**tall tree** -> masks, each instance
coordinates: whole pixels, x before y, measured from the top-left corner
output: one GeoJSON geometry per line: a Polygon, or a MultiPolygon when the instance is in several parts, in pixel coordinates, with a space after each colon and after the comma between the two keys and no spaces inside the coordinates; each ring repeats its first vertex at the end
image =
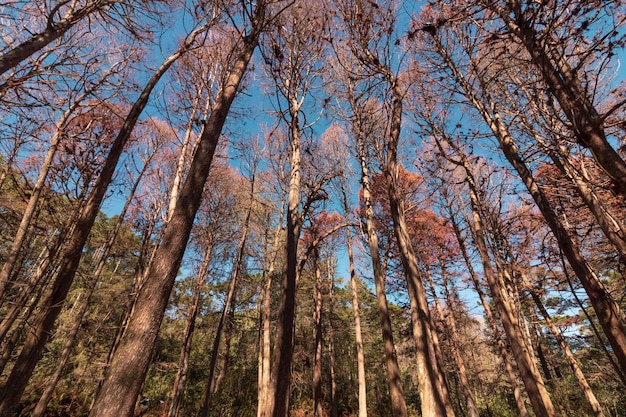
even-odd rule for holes
{"type": "Polygon", "coordinates": [[[82,210],[72,234],[69,238],[63,256],[63,263],[54,281],[51,293],[44,301],[43,308],[36,320],[33,331],[29,333],[19,357],[8,379],[0,396],[0,409],[2,413],[8,414],[16,407],[35,366],[42,353],[50,333],[73,281],[82,253],[83,248],[112,178],[121,155],[131,135],[133,129],[140,115],[147,104],[151,93],[157,83],[170,66],[193,45],[196,35],[201,32],[196,30],[183,44],[178,50],[164,61],[154,73],[144,88],[139,98],[132,107],[116,137],[112,142],[104,165],[82,210]]]}
{"type": "Polygon", "coordinates": [[[178,201],[160,247],[156,252],[148,268],[145,281],[138,296],[135,309],[101,390],[90,413],[92,417],[110,415],[131,416],[150,362],[150,353],[154,344],[187,243],[196,213],[200,205],[202,194],[196,191],[202,189],[210,170],[214,153],[231,106],[237,94],[241,83],[266,21],[267,3],[262,1],[253,6],[245,4],[240,11],[246,24],[241,33],[241,37],[233,40],[232,50],[235,55],[205,127],[198,141],[198,146],[187,177],[180,192],[178,201]]]}
{"type": "Polygon", "coordinates": [[[605,131],[604,122],[611,113],[617,111],[625,102],[618,102],[603,114],[598,109],[594,92],[595,75],[587,69],[593,65],[597,54],[603,60],[612,55],[615,44],[622,42],[623,38],[615,29],[624,22],[623,13],[615,19],[609,16],[614,11],[619,12],[619,4],[588,3],[583,6],[571,2],[530,5],[517,0],[503,4],[496,1],[484,2],[485,6],[499,18],[510,32],[522,43],[530,57],[532,62],[539,70],[548,88],[549,94],[555,98],[569,122],[569,128],[574,134],[579,144],[589,149],[597,162],[611,178],[617,193],[626,196],[626,163],[609,142],[605,131]],[[608,27],[604,33],[585,34],[585,30],[590,26],[599,29],[608,23],[608,27]]]}
{"type": "Polygon", "coordinates": [[[264,53],[268,71],[274,82],[277,94],[276,99],[282,118],[286,125],[290,148],[289,153],[289,172],[286,220],[285,267],[283,271],[277,327],[274,347],[270,395],[266,405],[265,416],[283,417],[288,415],[290,402],[296,302],[296,285],[298,273],[298,246],[303,223],[312,204],[327,197],[320,190],[324,181],[312,181],[309,187],[305,187],[307,178],[303,176],[303,161],[306,157],[303,152],[313,153],[315,146],[305,134],[307,100],[318,85],[323,66],[322,55],[324,46],[321,41],[325,28],[325,13],[323,9],[312,9],[300,2],[296,2],[275,23],[275,29],[269,34],[264,46],[264,53]],[[305,189],[308,193],[304,199],[300,196],[305,189]],[[303,18],[308,24],[302,24],[303,18]]]}

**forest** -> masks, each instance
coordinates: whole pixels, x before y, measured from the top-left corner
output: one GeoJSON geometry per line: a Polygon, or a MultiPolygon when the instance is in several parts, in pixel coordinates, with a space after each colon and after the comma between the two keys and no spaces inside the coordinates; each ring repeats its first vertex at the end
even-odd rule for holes
{"type": "Polygon", "coordinates": [[[235,417],[479,417],[626,416],[626,72],[622,68],[626,38],[626,4],[620,0],[289,0],[3,0],[0,11],[0,417],[235,417]]]}

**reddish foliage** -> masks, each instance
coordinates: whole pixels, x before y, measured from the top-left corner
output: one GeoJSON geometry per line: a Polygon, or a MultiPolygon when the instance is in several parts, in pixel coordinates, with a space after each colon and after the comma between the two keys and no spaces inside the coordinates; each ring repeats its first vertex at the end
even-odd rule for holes
{"type": "MultiPolygon", "coordinates": [[[[420,262],[427,264],[432,264],[438,260],[453,257],[459,253],[453,231],[444,219],[440,217],[432,210],[424,206],[428,204],[422,193],[422,176],[408,171],[401,165],[397,183],[400,189],[400,193],[404,200],[406,222],[415,252],[420,262]]],[[[387,183],[384,176],[380,173],[374,175],[371,182],[373,206],[376,226],[383,236],[389,237],[393,236],[393,227],[387,191],[387,183]]],[[[357,211],[361,218],[365,216],[362,189],[359,193],[360,206],[357,211]]],[[[397,253],[397,249],[393,238],[391,238],[389,243],[392,253],[397,253]]]]}

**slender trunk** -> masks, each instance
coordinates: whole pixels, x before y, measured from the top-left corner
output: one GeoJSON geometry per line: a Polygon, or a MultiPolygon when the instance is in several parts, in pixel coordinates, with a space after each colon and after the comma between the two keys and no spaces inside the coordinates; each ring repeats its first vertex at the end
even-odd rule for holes
{"type": "Polygon", "coordinates": [[[94,395],[94,401],[97,398],[107,376],[117,349],[124,335],[137,300],[137,296],[145,279],[146,270],[144,266],[145,261],[143,261],[147,256],[150,246],[152,233],[156,225],[157,220],[155,211],[153,218],[152,218],[142,234],[142,247],[137,262],[137,268],[134,274],[132,284],[121,316],[114,336],[109,348],[106,359],[102,368],[101,377],[94,395]]]}
{"type": "Polygon", "coordinates": [[[426,293],[421,280],[415,254],[409,235],[404,212],[404,203],[399,193],[397,182],[398,178],[397,149],[400,134],[402,118],[402,93],[398,84],[398,80],[388,76],[393,98],[391,119],[387,145],[387,158],[383,172],[387,182],[387,189],[394,232],[406,280],[410,303],[413,326],[413,333],[417,350],[417,368],[422,415],[424,417],[446,416],[453,417],[454,413],[448,391],[444,372],[437,357],[434,341],[434,330],[426,297],[426,293]]]}
{"type": "Polygon", "coordinates": [[[378,244],[378,237],[375,229],[371,193],[371,189],[365,152],[364,138],[359,130],[361,126],[357,126],[356,136],[359,161],[361,169],[362,197],[365,209],[366,227],[376,291],[378,308],[381,322],[381,326],[386,362],[387,376],[391,401],[392,413],[393,417],[404,417],[408,415],[401,383],[401,378],[396,353],[386,296],[385,281],[386,280],[381,263],[378,244]]]}
{"type": "Polygon", "coordinates": [[[459,342],[460,338],[458,332],[456,319],[454,313],[453,301],[450,290],[447,275],[443,261],[441,261],[443,285],[446,302],[448,306],[448,314],[445,315],[445,321],[450,332],[450,343],[454,358],[457,365],[461,387],[466,404],[468,417],[479,417],[479,413],[468,378],[464,360],[459,347],[459,342]]]}
{"type": "Polygon", "coordinates": [[[68,332],[61,355],[55,370],[49,379],[43,392],[32,413],[32,417],[42,417],[46,410],[49,401],[60,378],[71,353],[81,324],[88,307],[90,299],[99,282],[106,265],[110,252],[122,226],[126,214],[139,184],[149,165],[149,161],[145,161],[144,166],[137,177],[122,209],[119,215],[114,228],[110,234],[99,257],[97,266],[94,272],[91,284],[83,294],[79,309],[74,318],[73,324],[68,332]]]}
{"type": "Polygon", "coordinates": [[[563,265],[563,270],[571,292],[581,312],[582,311],[586,318],[589,326],[597,340],[598,344],[601,348],[611,366],[614,370],[624,387],[626,387],[626,377],[622,372],[619,366],[616,362],[614,358],[608,350],[604,340],[595,322],[587,310],[587,306],[583,302],[577,294],[570,276],[566,269],[565,262],[561,253],[561,261],[563,265]]]}
{"type": "Polygon", "coordinates": [[[39,172],[38,177],[31,191],[30,197],[23,215],[0,273],[0,299],[3,299],[7,291],[10,287],[9,283],[19,254],[23,246],[35,215],[39,202],[40,198],[45,186],[45,182],[63,134],[66,124],[70,117],[79,106],[82,101],[94,90],[91,88],[74,100],[67,110],[66,110],[57,123],[55,132],[50,141],[49,147],[39,172]]]}
{"type": "Polygon", "coordinates": [[[23,143],[17,136],[14,140],[14,144],[11,149],[11,152],[3,156],[2,167],[0,174],[0,189],[2,189],[4,185],[5,181],[9,176],[12,170],[13,164],[23,143]]]}
{"type": "Polygon", "coordinates": [[[442,187],[443,195],[448,212],[450,221],[462,255],[474,288],[479,297],[487,318],[487,322],[491,329],[508,377],[512,387],[515,401],[518,411],[519,417],[530,417],[519,387],[518,378],[514,371],[506,346],[500,335],[500,331],[498,327],[490,305],[486,298],[468,253],[464,237],[462,236],[460,227],[453,212],[450,199],[444,187],[442,187]]]}
{"type": "Polygon", "coordinates": [[[0,396],[0,415],[10,415],[16,407],[36,364],[43,353],[44,348],[56,320],[61,311],[65,299],[74,279],[82,255],[82,251],[114,173],[116,166],[135,125],[141,113],[147,104],[150,94],[162,76],[169,68],[191,45],[186,43],[183,47],[165,60],[153,75],[132,108],[110,149],[104,165],[86,202],[72,234],[68,239],[63,255],[61,268],[53,282],[51,292],[44,302],[40,313],[33,321],[34,325],[28,334],[22,350],[0,396]]]}
{"type": "Polygon", "coordinates": [[[181,190],[177,204],[162,241],[148,268],[145,281],[138,295],[135,310],[113,360],[106,379],[91,411],[90,416],[108,416],[129,417],[132,413],[150,362],[150,356],[187,243],[196,213],[200,205],[203,190],[224,123],[258,41],[261,27],[264,19],[265,3],[259,1],[253,14],[253,23],[252,32],[243,38],[241,48],[216,101],[199,142],[187,177],[181,190]]]}
{"type": "Polygon", "coordinates": [[[5,313],[0,324],[0,340],[4,339],[8,333],[15,324],[23,310],[28,309],[28,301],[36,291],[44,292],[47,281],[50,275],[54,270],[51,266],[55,261],[55,257],[62,248],[62,240],[59,238],[53,248],[50,248],[40,261],[28,280],[21,289],[16,298],[12,300],[9,308],[5,313]]]}
{"type": "Polygon", "coordinates": [[[253,179],[249,204],[242,228],[240,240],[238,244],[238,250],[230,280],[228,290],[216,332],[209,367],[209,374],[206,387],[205,397],[201,414],[202,417],[208,417],[211,409],[212,398],[217,389],[217,380],[214,378],[222,335],[224,327],[228,325],[226,322],[232,306],[234,312],[235,293],[238,279],[241,272],[244,260],[246,242],[248,237],[248,230],[253,207],[254,181],[253,179]]]}
{"type": "MultiPolygon", "coordinates": [[[[540,312],[553,335],[556,339],[569,365],[573,372],[582,391],[594,414],[599,417],[604,415],[602,408],[591,388],[574,355],[560,330],[556,326],[553,321],[538,295],[531,289],[528,290],[537,308],[540,312]]],[[[523,273],[522,277],[527,285],[528,282],[523,273]]]]}
{"type": "Polygon", "coordinates": [[[329,327],[328,331],[329,345],[330,367],[331,389],[331,417],[338,417],[337,390],[337,385],[335,369],[335,355],[334,322],[333,318],[334,314],[334,275],[330,257],[327,259],[327,271],[329,283],[329,327]]]}
{"type": "MultiPolygon", "coordinates": [[[[199,87],[196,95],[191,114],[188,120],[182,144],[180,148],[180,153],[177,162],[173,183],[170,190],[170,197],[167,212],[167,219],[171,218],[177,202],[180,188],[183,179],[185,167],[188,156],[193,125],[196,119],[196,115],[202,92],[203,87],[199,87]]],[[[210,111],[207,107],[206,112],[210,111]]],[[[207,99],[207,106],[209,101],[207,99]]]]}
{"type": "Polygon", "coordinates": [[[274,361],[274,370],[272,374],[273,396],[268,403],[273,417],[288,417],[289,409],[292,376],[291,371],[293,355],[294,332],[296,301],[296,287],[298,272],[297,252],[301,226],[301,214],[299,209],[301,180],[300,130],[298,114],[299,105],[291,104],[290,110],[292,119],[290,123],[291,160],[287,210],[286,266],[282,278],[282,289],[273,357],[274,361]]]}
{"type": "Polygon", "coordinates": [[[187,312],[187,321],[184,333],[179,360],[178,369],[172,390],[170,407],[168,413],[168,417],[178,417],[183,397],[187,375],[189,358],[190,355],[197,314],[201,306],[201,301],[202,287],[206,281],[206,277],[211,262],[213,249],[213,243],[211,240],[207,245],[202,263],[199,269],[194,288],[193,295],[193,300],[187,312]]]}
{"type": "Polygon", "coordinates": [[[271,381],[271,366],[270,362],[271,358],[271,291],[272,279],[275,268],[275,263],[278,253],[278,246],[280,238],[285,208],[284,200],[281,205],[278,221],[276,227],[270,258],[267,270],[265,273],[265,279],[263,289],[263,301],[261,309],[261,346],[259,347],[261,359],[261,365],[259,370],[261,383],[259,387],[258,408],[257,413],[258,417],[270,417],[272,410],[268,404],[273,396],[271,381]]]}
{"type": "MultiPolygon", "coordinates": [[[[358,417],[367,417],[367,397],[366,388],[365,361],[361,328],[361,324],[359,308],[358,287],[352,245],[352,240],[350,228],[346,228],[346,242],[348,255],[350,279],[350,286],[352,298],[352,304],[355,327],[355,341],[357,353],[357,369],[359,410],[358,417]]],[[[348,204],[347,195],[345,188],[343,175],[341,178],[341,189],[343,208],[346,219],[350,212],[348,204]]]]}
{"type": "Polygon", "coordinates": [[[536,182],[531,172],[518,152],[518,148],[496,109],[496,104],[489,96],[485,88],[483,91],[486,103],[478,99],[473,90],[443,48],[437,36],[433,34],[433,38],[438,47],[438,51],[472,103],[485,121],[498,141],[501,149],[509,162],[514,168],[538,207],[551,230],[565,256],[582,284],[597,315],[599,321],[616,356],[622,372],[626,374],[626,331],[624,327],[624,314],[600,281],[577,247],[572,238],[558,217],[544,193],[536,182]]]}
{"type": "MultiPolygon", "coordinates": [[[[607,239],[612,243],[619,255],[622,264],[626,265],[626,227],[622,221],[610,211],[596,192],[593,183],[585,169],[585,162],[581,159],[579,167],[574,166],[568,151],[564,145],[558,141],[558,136],[553,138],[552,143],[548,143],[545,138],[538,133],[532,125],[532,121],[524,119],[523,123],[527,130],[542,147],[553,162],[555,166],[571,183],[575,188],[577,193],[589,209],[607,239]]],[[[541,102],[536,110],[549,115],[548,104],[541,102]]],[[[522,85],[521,89],[531,101],[535,97],[522,85]]],[[[563,129],[558,126],[554,126],[555,133],[563,129]]]]}
{"type": "Polygon", "coordinates": [[[500,8],[493,2],[489,2],[488,7],[492,8],[503,20],[508,28],[522,43],[528,52],[534,64],[539,68],[551,94],[555,97],[568,120],[578,143],[590,150],[598,164],[612,180],[616,191],[624,197],[626,193],[626,163],[609,143],[604,130],[604,120],[600,115],[585,90],[579,77],[578,72],[571,68],[565,57],[555,50],[547,50],[539,40],[532,23],[524,18],[520,9],[520,4],[516,1],[511,3],[513,15],[500,8]]]}
{"type": "Polygon", "coordinates": [[[322,399],[322,283],[322,276],[319,263],[319,253],[316,247],[314,250],[315,276],[314,297],[313,327],[314,353],[314,361],[312,373],[313,379],[313,390],[314,412],[314,417],[323,417],[322,399]]]}
{"type": "Polygon", "coordinates": [[[230,306],[226,320],[224,332],[224,345],[220,363],[218,366],[219,372],[215,380],[213,391],[213,396],[219,391],[222,381],[226,374],[231,359],[231,355],[230,353],[235,321],[235,310],[236,300],[234,299],[230,306]]]}
{"type": "Polygon", "coordinates": [[[466,167],[467,173],[466,181],[469,185],[472,209],[473,230],[475,235],[475,242],[482,261],[484,274],[491,291],[491,296],[501,320],[513,352],[514,357],[518,365],[519,372],[536,414],[544,416],[557,416],[542,379],[525,343],[523,342],[524,338],[513,305],[509,299],[508,292],[503,288],[502,281],[495,274],[490,262],[483,229],[482,220],[479,213],[480,201],[476,192],[473,178],[469,167],[466,167]]]}
{"type": "MultiPolygon", "coordinates": [[[[476,184],[471,165],[465,153],[449,139],[448,144],[455,150],[461,160],[457,163],[464,168],[466,175],[465,181],[469,188],[472,222],[475,243],[480,256],[483,267],[483,272],[491,292],[491,296],[501,320],[515,359],[517,363],[519,372],[536,414],[544,416],[556,416],[556,412],[545,386],[527,345],[518,319],[519,315],[501,276],[496,274],[492,266],[488,250],[482,217],[483,207],[476,184]]],[[[438,141],[439,150],[445,155],[443,148],[438,141]]]]}

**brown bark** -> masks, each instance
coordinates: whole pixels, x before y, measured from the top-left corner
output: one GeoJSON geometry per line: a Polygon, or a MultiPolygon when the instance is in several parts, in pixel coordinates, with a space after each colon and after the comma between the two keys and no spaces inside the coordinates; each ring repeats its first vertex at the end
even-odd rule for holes
{"type": "Polygon", "coordinates": [[[409,235],[404,212],[404,203],[399,193],[397,183],[398,177],[397,148],[400,136],[402,117],[402,105],[403,95],[398,84],[398,80],[391,76],[388,71],[383,71],[392,89],[392,111],[387,142],[387,158],[383,171],[386,181],[393,227],[406,280],[410,302],[413,327],[413,333],[417,350],[417,364],[422,416],[454,416],[443,369],[437,357],[433,332],[435,332],[430,315],[425,292],[419,272],[415,253],[409,235]]]}
{"type": "Polygon", "coordinates": [[[82,251],[114,173],[116,166],[135,125],[141,113],[147,104],[150,94],[162,76],[176,60],[190,48],[194,35],[178,50],[165,60],[154,73],[144,88],[140,96],[131,109],[110,149],[103,167],[85,204],[77,221],[73,232],[68,238],[62,259],[61,267],[53,283],[49,296],[45,299],[40,312],[33,321],[33,325],[25,340],[24,346],[0,396],[0,415],[10,415],[17,405],[37,362],[41,356],[46,343],[72,284],[82,255],[82,251]]]}
{"type": "Polygon", "coordinates": [[[356,121],[355,134],[359,161],[361,169],[362,198],[365,209],[366,226],[376,292],[378,309],[379,311],[386,363],[387,374],[393,417],[403,417],[408,415],[401,383],[401,378],[396,353],[391,323],[386,296],[385,282],[386,278],[382,267],[380,258],[377,233],[375,228],[368,166],[367,166],[363,133],[360,129],[362,125],[359,121],[359,115],[355,113],[356,121]]]}
{"type": "MultiPolygon", "coordinates": [[[[501,320],[515,359],[517,363],[519,372],[536,414],[544,416],[556,416],[556,413],[542,379],[529,351],[518,319],[517,309],[510,297],[501,277],[496,275],[491,263],[486,241],[485,231],[481,214],[483,210],[472,168],[465,154],[449,140],[448,144],[454,148],[460,159],[456,163],[464,168],[466,175],[465,181],[469,189],[472,214],[472,225],[475,243],[481,259],[484,275],[487,281],[496,310],[501,320]]],[[[442,146],[438,147],[445,156],[445,151],[442,146]]]]}
{"type": "MultiPolygon", "coordinates": [[[[602,408],[591,388],[574,355],[560,330],[557,328],[540,298],[532,288],[528,287],[528,290],[537,308],[540,312],[562,351],[569,365],[573,372],[582,391],[594,414],[599,417],[604,415],[602,408]]],[[[522,273],[522,278],[527,286],[529,282],[522,273]]]]}
{"type": "Polygon", "coordinates": [[[442,270],[443,286],[446,302],[449,307],[448,314],[444,315],[439,302],[437,303],[440,314],[447,325],[450,335],[450,341],[451,347],[457,366],[459,376],[459,380],[467,408],[467,417],[479,417],[479,413],[468,378],[464,359],[459,348],[459,341],[460,337],[457,328],[457,323],[454,314],[454,301],[451,295],[444,262],[441,261],[442,270]]]}
{"type": "Polygon", "coordinates": [[[273,397],[268,404],[271,408],[273,417],[285,417],[289,415],[289,408],[292,376],[291,371],[293,352],[296,297],[296,287],[298,272],[298,264],[297,260],[298,242],[301,230],[302,219],[299,207],[300,201],[301,173],[300,138],[300,130],[298,114],[300,105],[293,100],[290,103],[290,133],[291,155],[289,186],[287,205],[287,218],[286,265],[282,275],[282,288],[273,356],[274,362],[274,372],[272,372],[273,397]]]}
{"type": "Polygon", "coordinates": [[[249,33],[243,37],[240,49],[216,101],[199,142],[187,177],[181,190],[177,204],[164,235],[163,240],[148,268],[145,281],[138,295],[134,313],[130,320],[124,336],[116,353],[106,379],[91,411],[90,416],[112,416],[127,417],[131,416],[150,362],[150,356],[187,243],[196,213],[201,203],[201,193],[211,167],[213,156],[229,111],[257,44],[265,16],[265,2],[259,2],[252,14],[252,27],[249,33]]]}
{"type": "Polygon", "coordinates": [[[81,104],[104,80],[104,78],[82,94],[76,98],[60,118],[56,125],[56,129],[54,134],[50,141],[49,147],[41,167],[36,181],[31,190],[30,197],[23,215],[0,273],[0,299],[3,299],[7,291],[10,287],[10,281],[14,267],[21,249],[24,244],[36,212],[37,207],[41,197],[50,168],[64,132],[65,127],[70,117],[78,108],[81,104]]]}
{"type": "Polygon", "coordinates": [[[37,403],[32,413],[32,417],[42,417],[51,398],[55,388],[62,375],[62,372],[73,349],[81,323],[89,305],[89,301],[99,282],[106,265],[110,252],[121,229],[126,214],[141,180],[146,171],[149,166],[149,161],[145,161],[144,165],[137,177],[122,209],[118,217],[114,228],[108,237],[97,263],[92,279],[92,281],[88,288],[84,291],[80,305],[66,336],[64,346],[54,372],[47,381],[46,386],[37,403]]]}
{"type": "MultiPolygon", "coordinates": [[[[236,258],[234,262],[234,267],[231,276],[228,290],[216,331],[209,367],[209,374],[206,387],[204,403],[201,413],[201,417],[208,417],[211,409],[211,403],[213,394],[217,391],[217,380],[214,378],[222,335],[229,314],[234,306],[235,298],[235,294],[238,278],[242,268],[245,252],[245,247],[248,235],[249,224],[252,212],[254,187],[254,178],[252,182],[249,206],[243,224],[236,258]]],[[[228,355],[228,349],[225,354],[228,355]]]]}
{"type": "Polygon", "coordinates": [[[267,271],[264,271],[265,279],[263,289],[263,299],[261,309],[261,319],[259,355],[260,356],[259,377],[260,382],[259,389],[257,417],[269,417],[271,414],[271,409],[268,405],[268,401],[272,397],[271,376],[271,368],[270,364],[271,356],[271,291],[272,279],[275,269],[274,265],[278,254],[278,245],[281,233],[285,206],[284,202],[281,202],[280,212],[277,223],[267,271]]]}
{"type": "Polygon", "coordinates": [[[601,336],[600,330],[597,327],[595,322],[589,313],[587,307],[580,298],[576,292],[570,275],[567,271],[562,252],[561,254],[560,254],[563,267],[564,274],[573,297],[581,312],[582,311],[588,322],[589,327],[597,340],[600,347],[624,387],[626,387],[626,377],[622,372],[620,368],[606,346],[604,340],[601,336]]]}
{"type": "Polygon", "coordinates": [[[570,123],[570,127],[579,143],[591,151],[598,164],[612,180],[616,191],[626,197],[626,163],[609,143],[604,130],[604,120],[595,107],[590,97],[586,93],[578,74],[569,64],[566,58],[553,48],[549,47],[546,43],[551,41],[540,42],[539,37],[531,22],[524,17],[521,8],[521,3],[514,1],[509,4],[512,15],[501,8],[494,2],[488,2],[487,6],[502,18],[507,27],[522,43],[528,52],[534,64],[539,68],[551,94],[555,97],[570,123]]]}
{"type": "Polygon", "coordinates": [[[335,354],[334,323],[333,316],[334,318],[334,274],[330,256],[327,260],[327,272],[329,283],[329,320],[328,318],[329,326],[328,331],[330,366],[331,390],[331,408],[330,417],[338,417],[337,388],[337,382],[335,368],[335,354]]]}
{"type": "MultiPolygon", "coordinates": [[[[358,389],[359,417],[367,417],[367,389],[365,371],[365,362],[360,315],[357,278],[355,269],[351,235],[350,228],[346,228],[346,243],[349,263],[350,283],[350,287],[352,298],[352,305],[355,327],[355,341],[357,353],[357,369],[358,389]]],[[[341,194],[344,214],[347,219],[350,212],[348,204],[347,194],[345,188],[345,181],[342,173],[340,180],[341,194]]]]}
{"type": "Polygon", "coordinates": [[[314,251],[315,277],[314,294],[313,329],[314,351],[314,361],[312,373],[313,379],[313,385],[314,417],[323,417],[322,399],[322,306],[323,302],[322,297],[322,276],[319,263],[320,261],[317,247],[314,251]]]}
{"type": "Polygon", "coordinates": [[[626,333],[623,322],[624,315],[582,255],[541,189],[536,182],[531,172],[518,152],[518,148],[496,109],[496,105],[489,97],[487,92],[484,88],[485,102],[479,100],[473,90],[443,48],[437,37],[433,32],[433,39],[437,46],[437,50],[463,89],[466,96],[473,104],[492,131],[509,163],[513,166],[542,214],[558,243],[584,288],[595,310],[600,323],[615,353],[622,372],[626,373],[626,333]]]}
{"type": "Polygon", "coordinates": [[[213,243],[209,242],[205,250],[205,254],[196,279],[193,294],[193,299],[187,313],[187,321],[183,337],[183,341],[179,358],[178,369],[172,389],[170,407],[168,413],[168,417],[178,417],[184,392],[187,375],[189,359],[197,315],[201,305],[201,299],[202,287],[206,281],[206,276],[212,257],[213,243]]]}
{"type": "MultiPolygon", "coordinates": [[[[555,137],[549,142],[537,132],[533,125],[533,121],[526,115],[520,115],[525,128],[543,148],[545,152],[553,162],[555,167],[560,171],[565,178],[569,180],[584,203],[588,208],[605,236],[613,245],[619,256],[622,263],[626,265],[626,227],[621,220],[611,212],[596,191],[593,182],[586,171],[584,159],[580,161],[579,168],[575,166],[570,159],[569,153],[564,145],[555,137]]],[[[536,103],[530,113],[535,111],[550,114],[549,106],[544,102],[536,103]]],[[[533,94],[524,87],[522,80],[516,79],[521,86],[520,88],[530,100],[534,99],[533,94]]],[[[556,132],[564,130],[561,126],[553,126],[552,129],[556,132]]]]}
{"type": "Polygon", "coordinates": [[[461,233],[461,229],[453,211],[450,197],[443,186],[441,189],[449,216],[450,221],[462,255],[474,288],[480,300],[487,319],[487,323],[491,329],[504,365],[507,376],[511,384],[517,409],[520,417],[530,417],[527,409],[518,383],[519,379],[515,373],[507,350],[507,346],[500,336],[500,331],[490,305],[482,289],[482,286],[476,273],[469,255],[465,239],[461,233]]]}

